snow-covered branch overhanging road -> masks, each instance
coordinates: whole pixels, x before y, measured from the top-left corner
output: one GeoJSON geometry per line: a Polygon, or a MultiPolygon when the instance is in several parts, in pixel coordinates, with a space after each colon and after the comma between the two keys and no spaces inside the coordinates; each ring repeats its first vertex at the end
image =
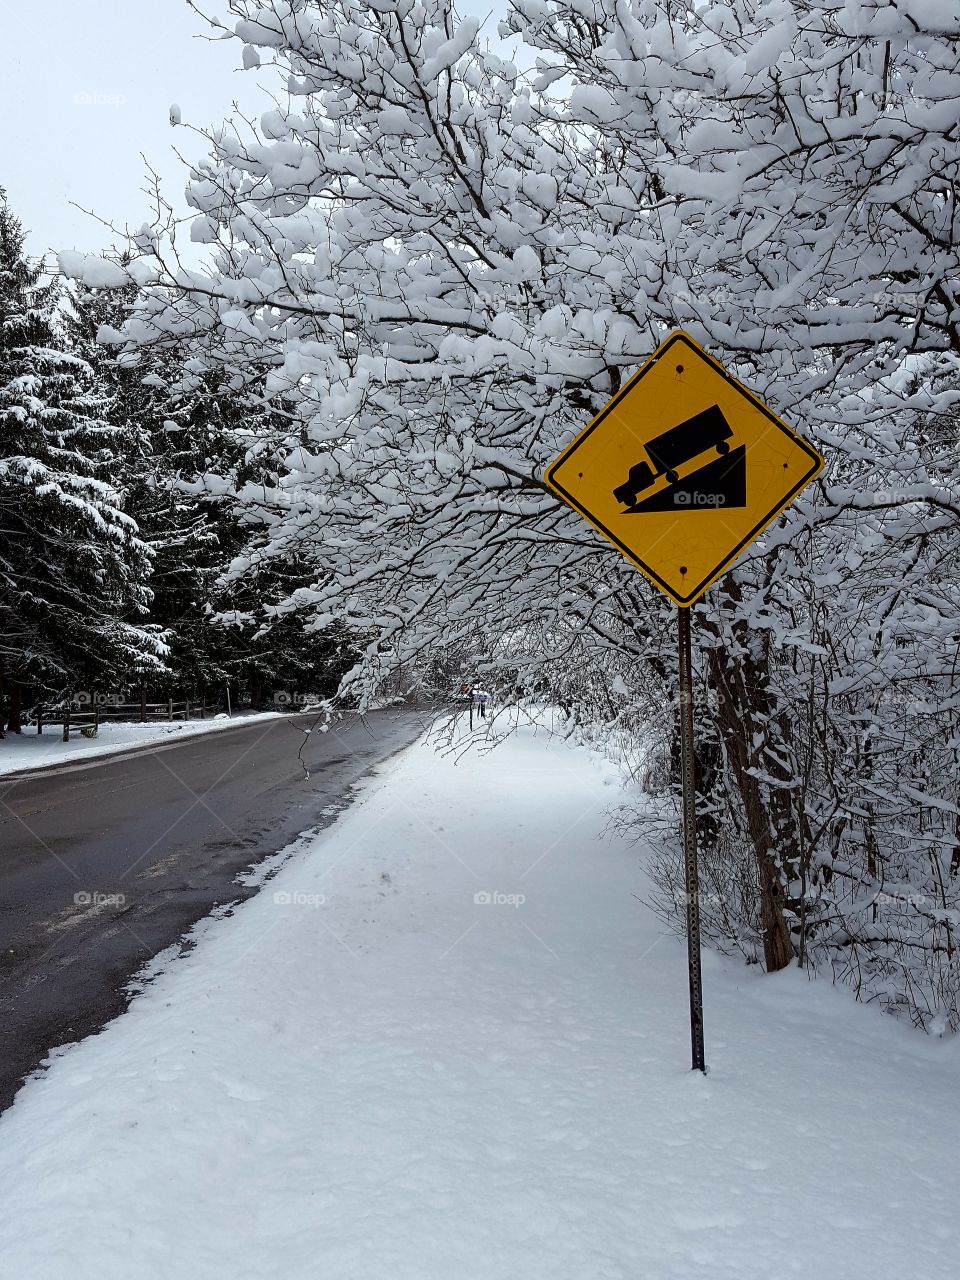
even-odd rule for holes
{"type": "Polygon", "coordinates": [[[324,824],[351,799],[351,789],[373,766],[412,740],[422,727],[415,713],[373,712],[363,721],[351,715],[325,733],[312,733],[303,752],[310,779],[297,759],[303,736],[299,728],[314,725],[316,716],[273,718],[238,725],[132,755],[41,772],[26,778],[0,777],[0,1016],[5,1030],[0,1047],[0,1105],[9,1104],[24,1075],[56,1047],[95,1031],[127,1004],[123,984],[143,964],[216,906],[250,893],[234,882],[238,872],[281,848],[306,829],[324,824]]]}

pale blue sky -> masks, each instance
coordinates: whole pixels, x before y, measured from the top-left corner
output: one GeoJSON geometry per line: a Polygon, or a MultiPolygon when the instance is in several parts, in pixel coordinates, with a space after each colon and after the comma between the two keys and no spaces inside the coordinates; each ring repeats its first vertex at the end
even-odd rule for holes
{"type": "Polygon", "coordinates": [[[205,122],[223,118],[235,97],[256,109],[262,98],[250,73],[235,72],[241,48],[236,42],[212,43],[195,37],[203,25],[182,0],[0,0],[3,48],[0,94],[4,138],[0,151],[0,185],[6,186],[12,207],[28,229],[28,251],[36,255],[50,248],[97,249],[111,244],[111,233],[70,205],[74,201],[120,223],[139,224],[149,216],[149,204],[143,192],[145,168],[142,152],[164,177],[172,195],[179,195],[185,182],[171,149],[175,142],[193,159],[201,153],[199,141],[169,124],[169,105],[177,101],[186,120],[205,122]]]}
{"type": "MultiPolygon", "coordinates": [[[[235,98],[250,113],[259,116],[267,101],[254,73],[239,70],[241,47],[237,41],[212,43],[199,37],[205,26],[183,0],[0,0],[0,185],[6,186],[12,207],[28,230],[27,252],[37,256],[48,249],[100,250],[114,242],[109,231],[70,205],[72,201],[122,225],[138,225],[149,218],[150,206],[144,193],[145,156],[163,177],[166,194],[178,205],[186,176],[171,150],[176,144],[191,161],[202,154],[202,140],[169,124],[170,104],[180,105],[184,123],[208,124],[226,117],[235,98]]],[[[486,14],[503,6],[468,0],[461,9],[486,14]]],[[[227,17],[226,5],[209,0],[208,11],[227,17]]],[[[495,40],[495,21],[486,26],[495,40]]]]}

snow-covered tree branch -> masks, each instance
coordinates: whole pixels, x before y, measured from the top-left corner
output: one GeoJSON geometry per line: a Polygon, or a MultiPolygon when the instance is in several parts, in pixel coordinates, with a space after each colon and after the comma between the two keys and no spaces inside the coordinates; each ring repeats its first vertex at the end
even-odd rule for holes
{"type": "Polygon", "coordinates": [[[276,480],[234,490],[252,533],[227,575],[235,580],[295,556],[310,579],[270,607],[265,622],[295,613],[317,630],[339,622],[372,637],[346,687],[371,696],[387,668],[427,669],[443,655],[467,654],[504,695],[527,691],[562,698],[576,721],[628,722],[671,743],[661,708],[673,695],[670,614],[632,570],[542,486],[543,467],[673,326],[689,330],[829,455],[829,472],[708,596],[695,618],[706,695],[700,756],[701,800],[718,874],[717,935],[776,969],[793,960],[838,965],[863,990],[930,1022],[957,1006],[958,841],[956,696],[960,312],[957,231],[958,22],[954,4],[776,0],[711,3],[515,0],[503,29],[519,39],[529,73],[485,47],[482,33],[446,1],[232,0],[230,27],[247,67],[277,64],[278,105],[257,123],[231,120],[209,135],[209,156],[190,173],[191,237],[211,250],[210,269],[185,268],[168,226],[144,229],[130,271],[145,293],[123,331],[104,333],[130,361],[146,346],[190,347],[181,386],[216,372],[236,389],[261,376],[264,405],[283,405],[282,425],[251,445],[276,480]]]}

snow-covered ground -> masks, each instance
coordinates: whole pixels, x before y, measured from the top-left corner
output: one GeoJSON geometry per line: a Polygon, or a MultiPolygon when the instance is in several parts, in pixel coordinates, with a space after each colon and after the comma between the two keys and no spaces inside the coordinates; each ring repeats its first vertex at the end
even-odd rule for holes
{"type": "Polygon", "coordinates": [[[707,1078],[690,1073],[684,949],[634,896],[645,891],[637,850],[601,834],[619,789],[610,765],[526,727],[493,754],[440,759],[422,742],[385,767],[364,798],[324,835],[300,843],[256,898],[198,930],[196,947],[161,970],[126,1014],[97,1036],[60,1054],[45,1077],[29,1082],[0,1123],[0,1274],[18,1280],[221,1280],[751,1280],[772,1275],[873,1280],[955,1274],[958,1254],[957,1044],[929,1040],[793,970],[772,978],[709,954],[705,959],[707,1078]]]}
{"type": "Polygon", "coordinates": [[[9,734],[0,741],[0,776],[28,769],[71,762],[81,759],[117,754],[135,747],[160,743],[217,731],[244,723],[276,718],[282,713],[274,712],[240,713],[232,717],[221,715],[203,720],[146,723],[101,722],[96,738],[87,738],[78,733],[72,733],[69,742],[62,742],[62,728],[49,724],[39,736],[34,728],[25,728],[21,734],[9,734]]]}

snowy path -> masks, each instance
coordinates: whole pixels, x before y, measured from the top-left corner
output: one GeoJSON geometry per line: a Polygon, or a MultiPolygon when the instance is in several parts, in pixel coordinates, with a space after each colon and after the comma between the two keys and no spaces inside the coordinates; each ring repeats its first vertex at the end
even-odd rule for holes
{"type": "Polygon", "coordinates": [[[209,1280],[693,1280],[760,1280],[771,1275],[881,1280],[951,1272],[957,1258],[956,1045],[930,1042],[794,972],[767,979],[732,962],[705,957],[708,1079],[689,1073],[684,952],[633,895],[644,890],[635,850],[599,835],[617,794],[614,774],[592,756],[524,730],[496,753],[453,763],[420,744],[386,767],[369,795],[226,921],[205,924],[197,948],[172,966],[106,1032],[66,1052],[0,1121],[0,1274],[4,1280],[209,1280]],[[525,900],[475,902],[478,892],[525,900]]]}

